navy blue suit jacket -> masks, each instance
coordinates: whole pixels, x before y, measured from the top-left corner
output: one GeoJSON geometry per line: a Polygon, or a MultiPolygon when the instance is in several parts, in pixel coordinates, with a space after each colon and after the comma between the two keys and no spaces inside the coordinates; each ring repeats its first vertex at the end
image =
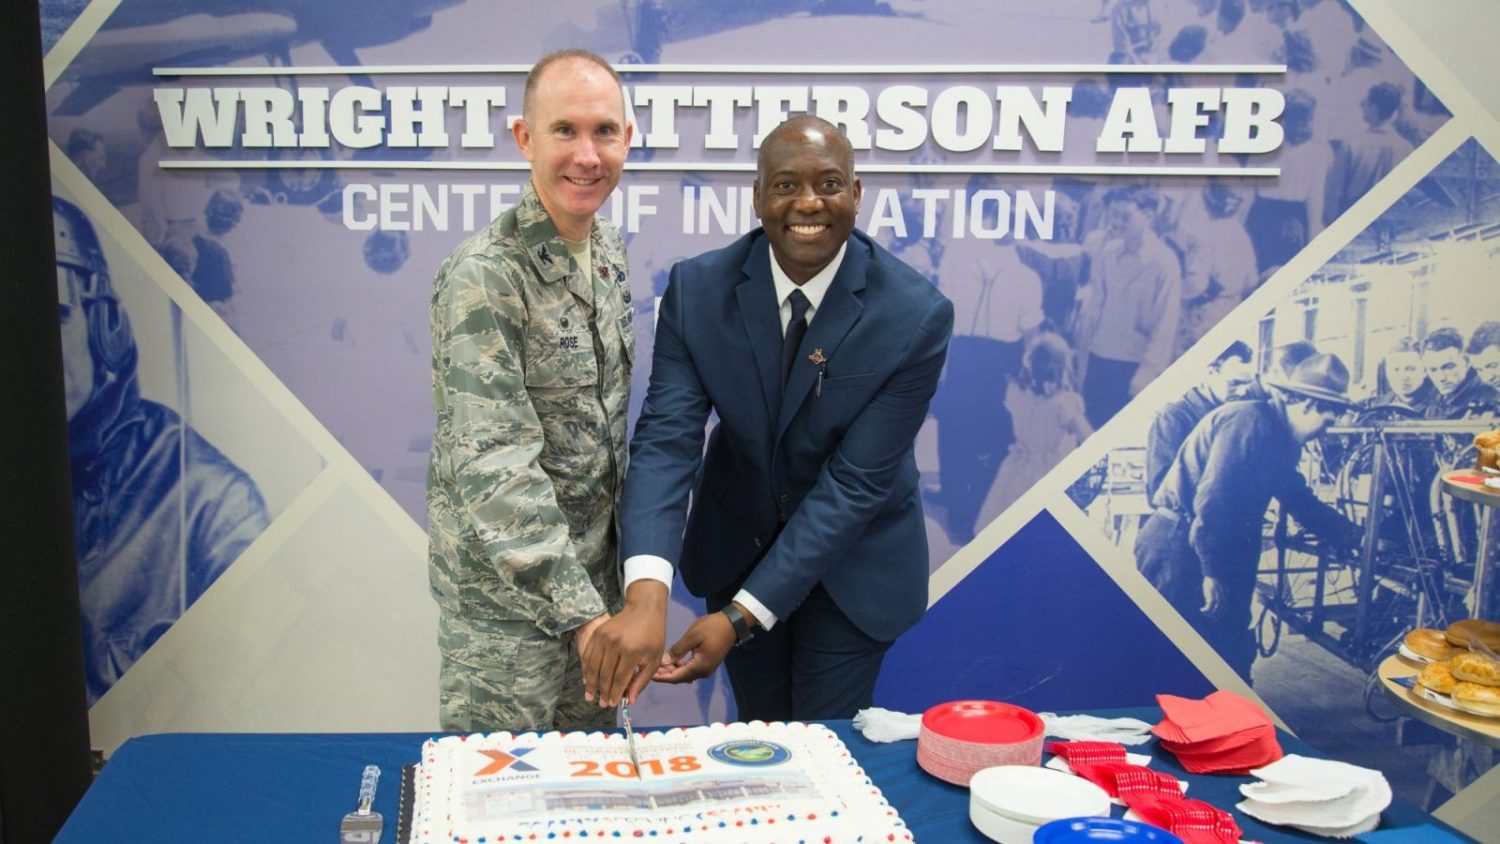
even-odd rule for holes
{"type": "Polygon", "coordinates": [[[843,262],[809,326],[783,392],[780,369],[782,332],[771,273],[769,242],[759,228],[729,246],[675,265],[658,316],[650,385],[633,438],[622,507],[623,555],[652,554],[671,560],[694,595],[725,597],[741,585],[781,619],[786,619],[820,581],[852,623],[876,640],[891,641],[920,618],[927,606],[928,554],[913,444],[937,385],[953,324],[953,306],[932,284],[857,230],[850,236],[843,262]],[[720,419],[703,449],[704,432],[711,409],[720,419]]]}

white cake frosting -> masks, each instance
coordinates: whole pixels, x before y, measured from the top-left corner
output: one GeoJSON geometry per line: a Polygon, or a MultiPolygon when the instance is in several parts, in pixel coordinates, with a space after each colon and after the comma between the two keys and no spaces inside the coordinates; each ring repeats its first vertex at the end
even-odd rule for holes
{"type": "Polygon", "coordinates": [[[415,777],[412,844],[501,844],[505,842],[679,842],[683,844],[830,844],[834,842],[911,842],[911,834],[836,735],[822,724],[749,722],[638,733],[639,779],[623,735],[599,733],[498,733],[443,737],[426,741],[415,777]]]}

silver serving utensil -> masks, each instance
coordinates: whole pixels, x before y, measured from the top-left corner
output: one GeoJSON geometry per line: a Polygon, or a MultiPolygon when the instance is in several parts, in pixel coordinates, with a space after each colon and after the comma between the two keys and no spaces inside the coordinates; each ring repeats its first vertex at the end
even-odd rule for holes
{"type": "Polygon", "coordinates": [[[379,766],[369,765],[364,768],[360,784],[358,809],[344,816],[340,826],[340,844],[374,844],[379,841],[382,829],[382,816],[371,809],[380,773],[379,766]]]}
{"type": "Polygon", "coordinates": [[[620,705],[627,743],[627,747],[634,771],[638,780],[642,778],[640,769],[638,752],[629,711],[629,703],[622,698],[620,705]]]}

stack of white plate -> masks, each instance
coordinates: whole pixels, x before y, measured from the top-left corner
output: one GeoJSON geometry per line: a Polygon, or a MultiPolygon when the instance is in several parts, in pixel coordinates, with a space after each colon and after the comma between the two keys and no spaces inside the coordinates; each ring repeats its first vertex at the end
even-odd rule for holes
{"type": "Polygon", "coordinates": [[[1110,798],[1102,788],[1081,778],[1050,769],[1030,766],[1001,766],[984,769],[974,774],[970,782],[970,820],[981,833],[1000,844],[1030,844],[1037,829],[1043,825],[1059,819],[1086,817],[1108,817],[1110,810],[1110,798]]]}

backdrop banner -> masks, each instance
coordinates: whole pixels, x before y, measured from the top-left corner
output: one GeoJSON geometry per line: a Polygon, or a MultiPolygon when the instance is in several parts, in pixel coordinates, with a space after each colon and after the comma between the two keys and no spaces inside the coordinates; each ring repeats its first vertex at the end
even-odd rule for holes
{"type": "MultiPolygon", "coordinates": [[[[108,748],[146,730],[435,729],[438,616],[427,585],[424,488],[434,423],[428,304],[434,270],[457,243],[517,201],[528,174],[510,135],[530,63],[555,48],[588,47],[616,63],[636,130],[624,178],[603,210],[627,239],[636,344],[632,423],[648,382],[656,307],[674,261],[723,246],[757,226],[751,189],[759,140],[790,113],[813,112],[839,125],[852,144],[865,195],[857,224],[953,300],[957,319],[943,380],[916,444],[929,543],[931,612],[890,651],[876,702],[913,711],[958,697],[995,697],[1042,709],[1148,704],[1156,692],[1199,696],[1218,686],[1254,696],[1300,736],[1345,760],[1382,769],[1404,797],[1434,808],[1492,766],[1490,752],[1398,719],[1371,676],[1409,628],[1500,612],[1480,547],[1481,515],[1437,492],[1438,472],[1473,462],[1471,439],[1500,413],[1500,315],[1492,296],[1500,215],[1494,118],[1442,100],[1344,0],[772,0],[572,0],[505,8],[473,0],[283,2],[43,1],[59,265],[79,569],[94,742],[108,748]]],[[[723,675],[685,688],[651,687],[637,709],[637,724],[700,723],[734,716],[723,675]]],[[[702,609],[680,584],[672,592],[671,639],[702,609]]]]}

